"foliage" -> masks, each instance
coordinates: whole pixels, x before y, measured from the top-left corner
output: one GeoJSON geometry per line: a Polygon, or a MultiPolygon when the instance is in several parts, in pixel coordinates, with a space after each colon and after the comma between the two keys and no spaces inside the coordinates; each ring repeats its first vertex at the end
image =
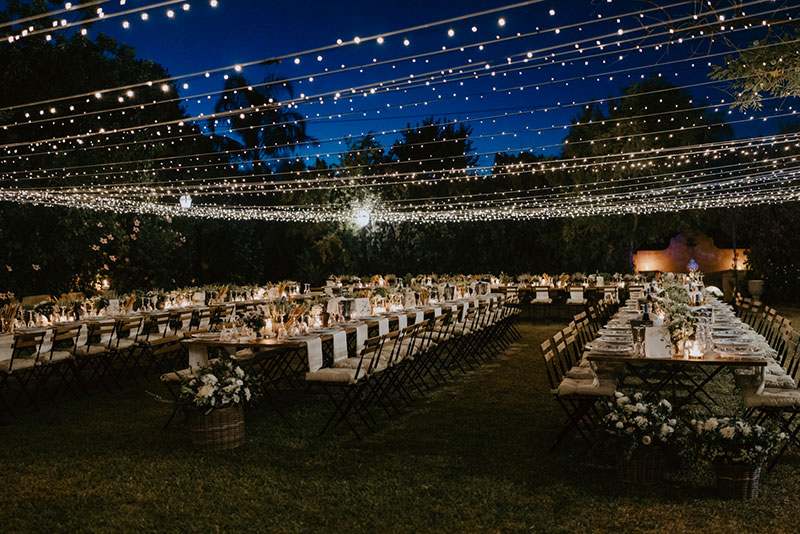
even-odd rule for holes
{"type": "Polygon", "coordinates": [[[770,46],[764,46],[767,40],[753,42],[751,47],[740,51],[737,55],[726,58],[724,65],[715,65],[712,70],[711,78],[717,80],[725,80],[729,82],[734,100],[734,106],[742,111],[762,109],[764,94],[781,99],[800,96],[800,31],[792,30],[787,32],[782,32],[770,46]]]}
{"type": "Polygon", "coordinates": [[[674,433],[677,422],[672,416],[672,406],[665,398],[656,403],[646,402],[642,393],[636,392],[631,397],[620,392],[615,392],[614,400],[608,403],[609,412],[603,418],[605,432],[617,445],[626,458],[630,458],[638,450],[649,450],[664,446],[670,443],[674,437],[674,433]]]}
{"type": "Polygon", "coordinates": [[[708,462],[740,463],[759,467],[766,462],[776,447],[788,437],[774,426],[763,426],[742,418],[724,418],[710,417],[704,420],[691,419],[691,425],[686,435],[688,456],[696,460],[708,462]]]}

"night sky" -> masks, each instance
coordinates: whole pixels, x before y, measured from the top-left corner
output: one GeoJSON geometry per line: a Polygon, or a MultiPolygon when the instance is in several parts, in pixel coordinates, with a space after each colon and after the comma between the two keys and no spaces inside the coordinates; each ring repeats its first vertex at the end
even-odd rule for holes
{"type": "MultiPolygon", "coordinates": [[[[529,150],[539,154],[557,155],[571,119],[580,112],[580,103],[619,95],[621,88],[655,71],[679,86],[705,84],[691,89],[697,105],[716,104],[731,100],[719,84],[707,85],[708,62],[721,63],[723,56],[702,57],[726,51],[724,46],[686,42],[652,48],[668,39],[665,26],[659,27],[647,38],[640,27],[663,19],[631,15],[653,5],[641,1],[570,0],[558,2],[547,1],[421,30],[405,32],[386,38],[384,45],[371,41],[313,54],[298,55],[299,65],[290,59],[269,67],[246,67],[242,73],[255,84],[269,72],[295,79],[295,94],[315,95],[396,80],[415,73],[414,88],[370,95],[304,104],[297,109],[309,118],[308,133],[322,142],[320,146],[299,147],[299,155],[321,154],[332,162],[343,146],[340,137],[375,132],[385,147],[400,136],[394,131],[432,115],[458,121],[491,117],[472,123],[474,147],[481,156],[480,165],[491,165],[494,152],[529,150]],[[422,73],[461,66],[480,67],[486,62],[491,66],[477,78],[453,73],[447,83],[436,82],[427,87],[420,80],[422,73]],[[326,71],[376,62],[390,63],[349,72],[324,75],[326,71]],[[482,50],[458,48],[489,41],[482,50]],[[436,53],[413,61],[406,56],[436,53]],[[519,63],[527,52],[533,52],[528,63],[519,63]],[[506,62],[510,56],[515,63],[512,69],[506,62]]],[[[190,1],[190,10],[183,11],[180,4],[148,11],[149,19],[143,22],[138,14],[100,21],[91,27],[90,35],[103,31],[136,48],[139,55],[164,65],[173,76],[310,50],[334,44],[338,40],[379,34],[506,5],[502,2],[452,0],[267,2],[254,0],[220,0],[216,9],[206,1],[190,1]],[[167,18],[166,9],[175,9],[175,18],[167,18]],[[121,20],[129,20],[130,28],[123,29],[121,20]]],[[[749,137],[777,131],[779,119],[733,124],[738,137],[749,137]]],[[[181,90],[181,97],[222,89],[221,74],[186,80],[190,88],[181,90]]],[[[192,116],[211,112],[214,98],[188,99],[186,108],[192,116]]],[[[731,122],[750,118],[736,111],[727,116],[731,122]]],[[[105,8],[107,15],[121,8],[112,1],[105,8]]],[[[775,105],[768,102],[763,114],[775,114],[775,105]]],[[[126,8],[151,4],[143,1],[129,1],[126,8]]]]}

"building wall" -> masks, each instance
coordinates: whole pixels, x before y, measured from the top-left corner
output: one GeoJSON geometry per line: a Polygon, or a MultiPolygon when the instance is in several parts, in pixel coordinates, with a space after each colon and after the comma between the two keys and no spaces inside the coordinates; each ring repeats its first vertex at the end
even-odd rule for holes
{"type": "MultiPolygon", "coordinates": [[[[641,250],[635,253],[633,259],[636,272],[653,271],[678,272],[688,272],[690,262],[693,258],[699,269],[705,273],[725,271],[734,269],[734,249],[721,249],[716,247],[710,237],[703,235],[694,236],[694,246],[688,246],[688,236],[680,234],[671,239],[668,248],[663,250],[641,250]]],[[[743,270],[746,262],[746,252],[737,249],[737,269],[743,270]]]]}

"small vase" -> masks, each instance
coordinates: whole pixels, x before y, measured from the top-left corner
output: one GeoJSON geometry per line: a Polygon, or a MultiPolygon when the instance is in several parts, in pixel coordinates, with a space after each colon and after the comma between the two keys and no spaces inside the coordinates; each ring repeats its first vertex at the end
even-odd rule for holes
{"type": "Polygon", "coordinates": [[[743,500],[758,498],[758,490],[761,467],[747,464],[722,462],[716,462],[714,466],[717,479],[717,485],[719,492],[721,498],[743,500]]]}
{"type": "Polygon", "coordinates": [[[323,327],[328,327],[330,318],[330,314],[327,312],[322,312],[321,314],[320,312],[320,317],[322,324],[323,327]]]}
{"type": "Polygon", "coordinates": [[[662,452],[657,450],[644,451],[637,449],[630,458],[626,458],[622,451],[617,451],[617,469],[618,479],[622,482],[629,484],[640,485],[655,485],[661,482],[663,477],[664,456],[662,452]]]}

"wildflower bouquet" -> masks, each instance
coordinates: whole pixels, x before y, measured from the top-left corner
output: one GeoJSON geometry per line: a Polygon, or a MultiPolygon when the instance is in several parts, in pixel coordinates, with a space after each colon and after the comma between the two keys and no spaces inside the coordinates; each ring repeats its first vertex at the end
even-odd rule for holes
{"type": "Polygon", "coordinates": [[[620,392],[616,392],[614,400],[608,403],[609,411],[603,419],[606,432],[617,444],[625,458],[630,459],[637,450],[650,450],[667,444],[673,439],[677,420],[672,416],[672,405],[664,398],[657,403],[645,402],[642,393],[637,392],[632,396],[628,396],[620,392]]]}
{"type": "Polygon", "coordinates": [[[182,379],[178,402],[186,409],[204,411],[209,414],[212,410],[247,404],[251,402],[256,394],[256,382],[234,361],[228,357],[222,357],[212,361],[206,366],[200,369],[195,375],[182,379]]]}
{"type": "Polygon", "coordinates": [[[787,438],[786,434],[774,427],[758,425],[742,418],[723,418],[711,417],[704,420],[691,420],[691,429],[688,433],[688,445],[687,450],[692,453],[695,459],[716,463],[741,464],[757,467],[764,464],[777,446],[787,438]]]}

